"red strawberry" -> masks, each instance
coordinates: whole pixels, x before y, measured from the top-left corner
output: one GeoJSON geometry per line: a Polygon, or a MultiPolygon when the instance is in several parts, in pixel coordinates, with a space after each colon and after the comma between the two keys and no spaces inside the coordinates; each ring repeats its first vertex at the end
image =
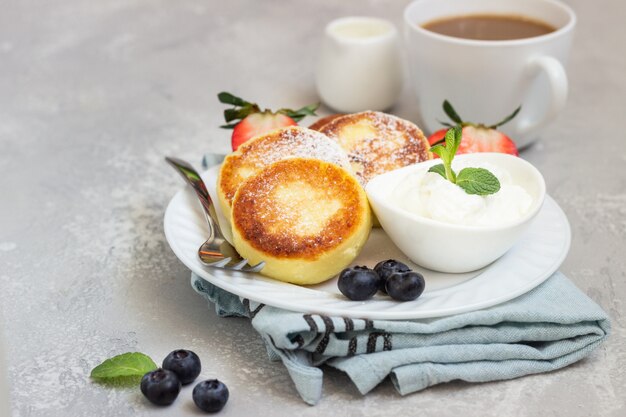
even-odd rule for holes
{"type": "MultiPolygon", "coordinates": [[[[515,144],[508,136],[497,130],[485,127],[473,126],[465,126],[462,131],[463,133],[462,140],[457,150],[456,154],[483,152],[495,152],[506,153],[518,156],[519,153],[515,144]]],[[[441,129],[432,134],[428,139],[431,145],[442,142],[445,136],[447,129],[441,129]]]]}
{"type": "Polygon", "coordinates": [[[253,113],[247,116],[234,126],[231,139],[233,151],[237,149],[241,144],[253,137],[278,128],[297,125],[296,121],[290,117],[280,113],[262,112],[264,113],[253,113]]]}
{"type": "MultiPolygon", "coordinates": [[[[506,123],[516,116],[520,110],[521,106],[516,109],[513,113],[500,122],[490,126],[463,121],[453,108],[451,104],[446,100],[443,104],[444,111],[452,120],[463,127],[462,139],[456,154],[483,152],[495,152],[506,153],[518,156],[519,153],[513,140],[506,135],[495,129],[506,123]]],[[[444,137],[447,129],[441,129],[429,136],[428,140],[431,146],[437,143],[443,142],[444,137]]],[[[450,124],[445,123],[443,124],[450,127],[450,124]]]]}
{"type": "Polygon", "coordinates": [[[316,115],[315,111],[320,104],[315,104],[304,107],[298,110],[293,110],[284,108],[274,112],[268,109],[261,111],[260,107],[255,103],[251,103],[229,93],[223,92],[217,95],[220,102],[232,105],[236,107],[224,110],[224,116],[227,123],[236,120],[240,121],[221,126],[222,128],[233,129],[231,140],[233,151],[237,149],[240,145],[253,137],[278,128],[297,125],[297,122],[307,115],[316,115]]]}

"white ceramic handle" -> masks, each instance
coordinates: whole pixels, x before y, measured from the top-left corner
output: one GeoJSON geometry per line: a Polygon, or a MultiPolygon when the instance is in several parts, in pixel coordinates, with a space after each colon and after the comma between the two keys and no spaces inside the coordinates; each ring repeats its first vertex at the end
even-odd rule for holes
{"type": "Polygon", "coordinates": [[[520,121],[519,130],[519,134],[524,135],[529,133],[543,126],[553,120],[563,108],[566,102],[568,91],[568,82],[566,73],[564,67],[557,59],[547,56],[543,56],[533,59],[529,64],[529,69],[531,76],[537,76],[542,72],[546,74],[548,78],[550,91],[550,101],[549,106],[544,115],[537,120],[524,120],[520,121]]]}

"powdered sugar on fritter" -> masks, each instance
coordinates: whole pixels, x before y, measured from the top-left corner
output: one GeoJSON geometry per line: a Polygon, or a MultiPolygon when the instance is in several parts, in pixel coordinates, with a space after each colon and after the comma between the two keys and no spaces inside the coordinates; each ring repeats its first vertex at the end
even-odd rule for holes
{"type": "Polygon", "coordinates": [[[254,144],[254,152],[258,157],[258,165],[265,166],[280,160],[292,157],[297,157],[318,159],[341,166],[346,169],[350,170],[350,162],[346,153],[339,144],[318,132],[304,128],[294,127],[285,129],[280,132],[280,139],[265,141],[261,139],[254,144]]]}
{"type": "Polygon", "coordinates": [[[428,159],[428,143],[422,132],[413,123],[397,117],[379,112],[367,111],[343,116],[333,120],[321,128],[321,132],[342,145],[347,152],[355,172],[360,182],[364,185],[372,178],[379,174],[428,159]],[[359,129],[360,137],[346,137],[344,129],[352,126],[370,127],[359,129]]]}

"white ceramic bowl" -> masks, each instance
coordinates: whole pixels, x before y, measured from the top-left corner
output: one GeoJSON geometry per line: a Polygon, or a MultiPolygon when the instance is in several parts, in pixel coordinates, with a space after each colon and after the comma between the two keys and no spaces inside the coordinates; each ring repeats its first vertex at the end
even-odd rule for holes
{"type": "Polygon", "coordinates": [[[464,161],[468,166],[472,166],[471,162],[484,162],[507,170],[515,184],[523,187],[533,198],[532,206],[524,217],[514,222],[498,226],[467,226],[440,222],[412,213],[394,205],[390,196],[401,181],[408,175],[421,170],[426,170],[431,166],[441,163],[440,159],[431,160],[392,171],[373,178],[365,187],[371,205],[383,228],[399,249],[418,265],[437,271],[452,273],[461,273],[476,270],[486,266],[500,257],[514,245],[539,211],[545,198],[545,183],[541,174],[533,165],[518,157],[500,153],[475,153],[455,156],[455,161],[464,161]]]}

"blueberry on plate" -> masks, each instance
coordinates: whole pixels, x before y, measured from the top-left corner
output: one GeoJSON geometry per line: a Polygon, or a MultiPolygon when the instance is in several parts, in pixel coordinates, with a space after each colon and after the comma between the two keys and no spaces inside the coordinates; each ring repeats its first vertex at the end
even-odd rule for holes
{"type": "Polygon", "coordinates": [[[393,299],[401,301],[409,301],[417,299],[421,295],[425,288],[425,281],[422,275],[417,272],[410,271],[406,272],[398,272],[390,275],[386,282],[386,291],[393,299]]]}
{"type": "Polygon", "coordinates": [[[220,411],[225,405],[229,397],[229,391],[225,384],[215,378],[211,380],[206,380],[198,383],[193,390],[192,397],[195,404],[202,410],[206,412],[212,413],[220,411]]]}
{"type": "Polygon", "coordinates": [[[407,272],[411,269],[405,264],[401,262],[391,259],[387,259],[389,260],[379,262],[374,268],[374,271],[378,274],[381,279],[381,283],[380,290],[384,293],[386,293],[386,283],[388,279],[393,273],[400,272],[407,272]]]}
{"type": "Polygon", "coordinates": [[[175,373],[183,385],[189,384],[197,378],[201,371],[201,363],[199,357],[193,351],[181,349],[170,352],[163,361],[162,368],[169,370],[175,373]]]}
{"type": "Polygon", "coordinates": [[[153,371],[146,373],[142,378],[140,386],[141,391],[149,401],[157,405],[171,405],[177,397],[181,389],[181,383],[178,377],[173,371],[160,368],[153,371]]]}
{"type": "Polygon", "coordinates": [[[342,294],[346,296],[349,299],[355,301],[361,301],[372,297],[377,292],[380,287],[380,283],[381,279],[375,271],[364,266],[357,266],[344,269],[340,274],[338,281],[338,287],[342,294]]]}

